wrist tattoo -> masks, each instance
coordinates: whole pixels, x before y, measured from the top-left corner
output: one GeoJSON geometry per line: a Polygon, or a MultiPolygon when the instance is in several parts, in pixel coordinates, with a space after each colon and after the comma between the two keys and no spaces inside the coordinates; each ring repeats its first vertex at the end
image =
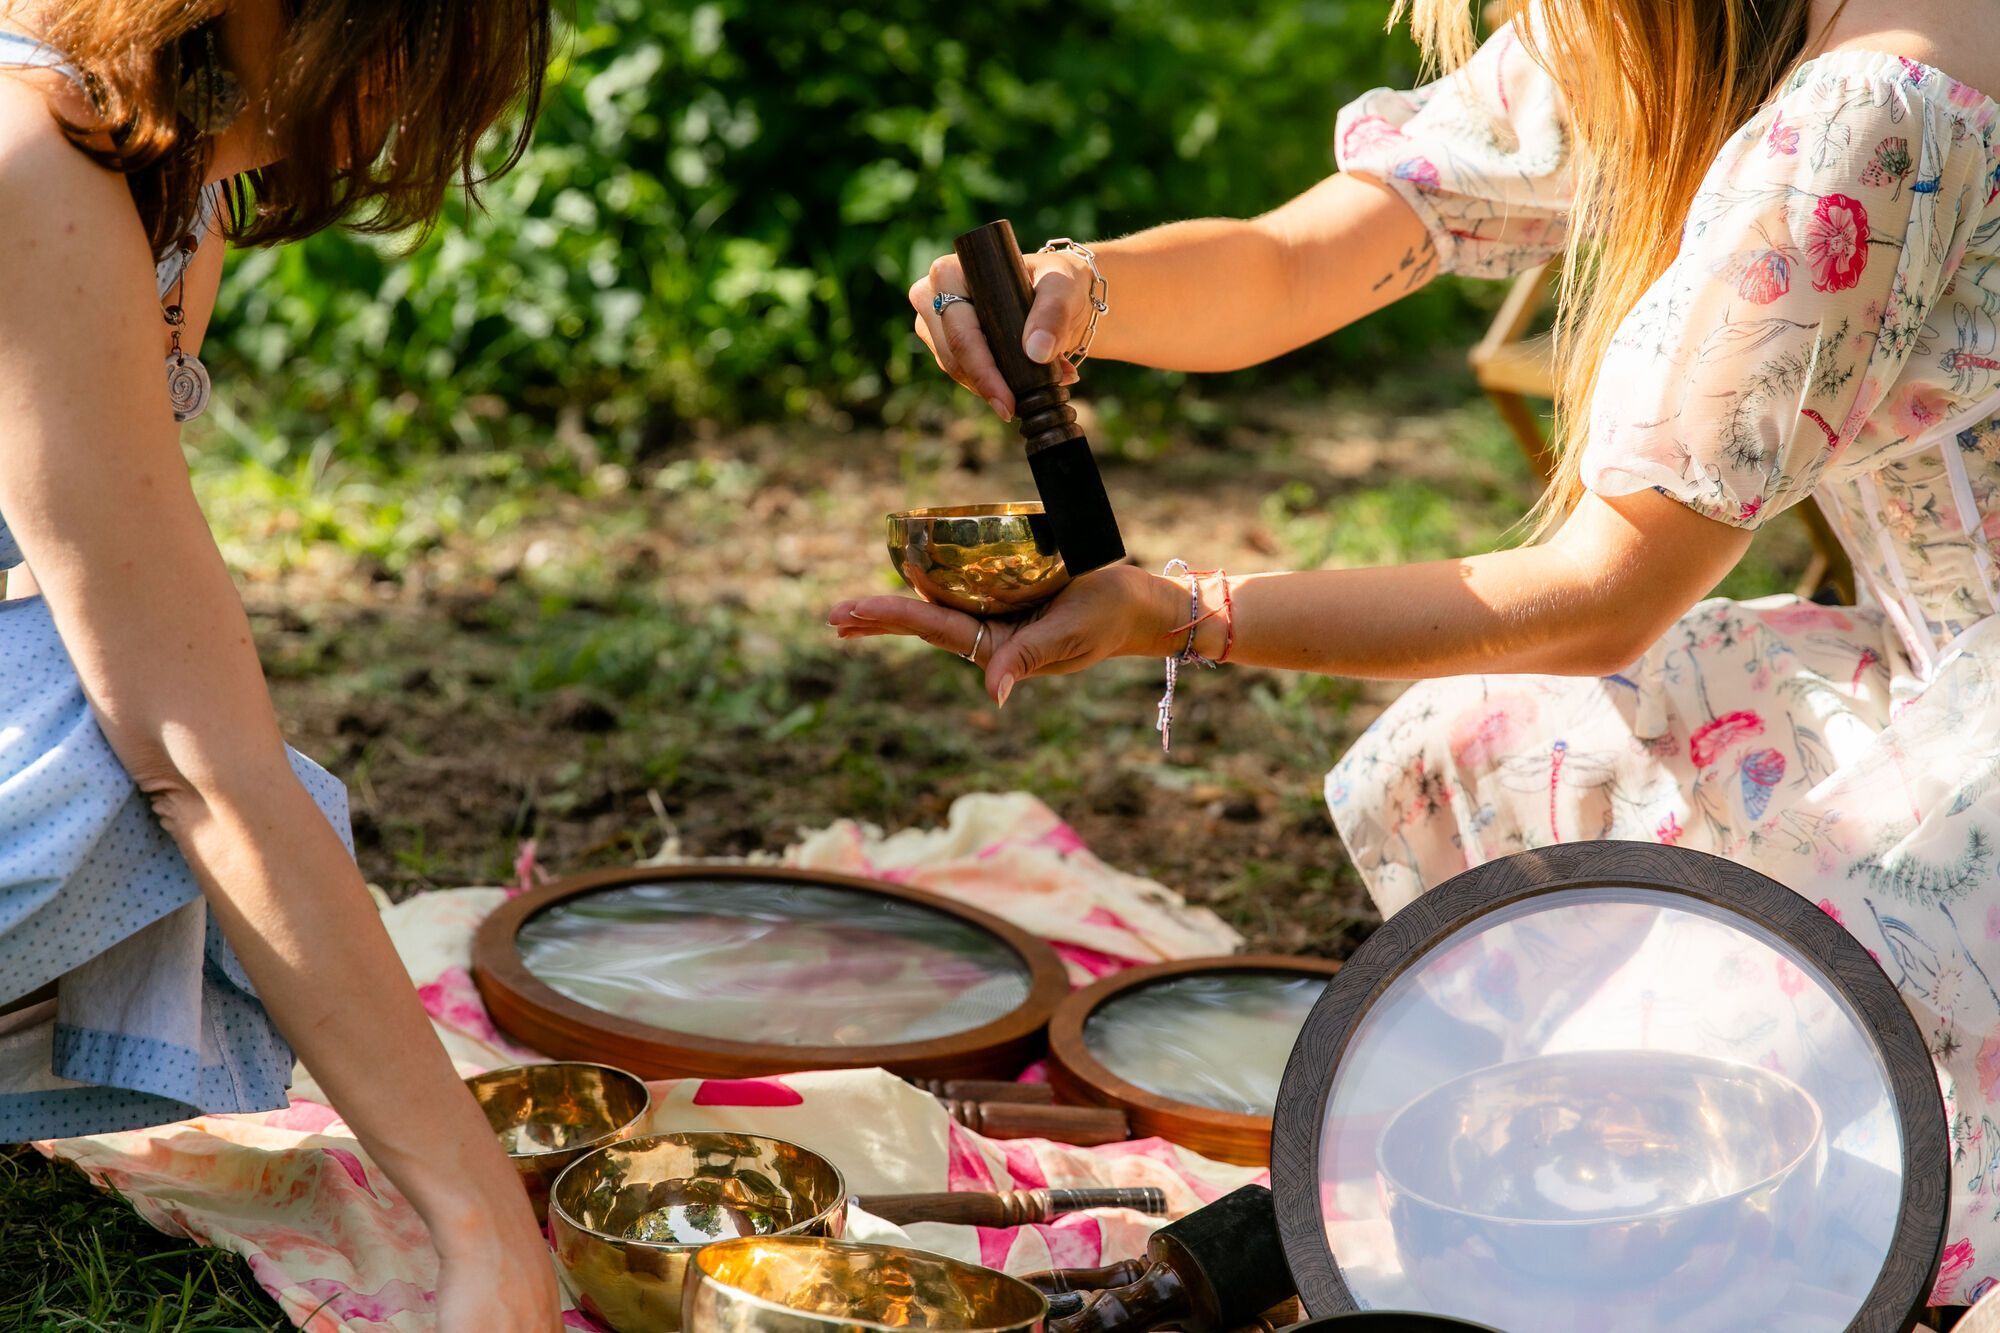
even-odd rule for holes
{"type": "Polygon", "coordinates": [[[1378,292],[1396,280],[1401,279],[1401,293],[1406,294],[1427,282],[1434,274],[1436,263],[1436,250],[1427,236],[1420,245],[1409,248],[1393,268],[1374,283],[1371,290],[1378,292]]]}

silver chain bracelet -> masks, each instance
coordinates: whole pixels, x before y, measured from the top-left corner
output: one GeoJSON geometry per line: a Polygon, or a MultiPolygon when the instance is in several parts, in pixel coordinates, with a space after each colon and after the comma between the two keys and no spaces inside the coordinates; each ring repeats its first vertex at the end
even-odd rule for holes
{"type": "Polygon", "coordinates": [[[1048,240],[1041,249],[1041,253],[1072,252],[1083,258],[1092,274],[1089,297],[1092,309],[1082,341],[1077,347],[1063,354],[1073,368],[1079,368],[1088,356],[1099,318],[1108,312],[1108,281],[1103,275],[1093,252],[1088,246],[1066,237],[1048,240]]]}

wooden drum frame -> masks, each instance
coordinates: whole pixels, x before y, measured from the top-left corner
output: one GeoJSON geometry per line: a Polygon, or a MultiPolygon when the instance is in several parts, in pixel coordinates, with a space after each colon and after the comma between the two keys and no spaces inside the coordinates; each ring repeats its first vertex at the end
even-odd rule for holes
{"type": "Polygon", "coordinates": [[[1311,1012],[1293,1052],[1279,1096],[1270,1168],[1278,1221],[1288,1262],[1307,1311],[1316,1318],[1352,1313],[1361,1309],[1325,1234],[1319,1173],[1322,1131],[1340,1063],[1367,1014],[1398,978],[1462,928],[1501,908],[1538,897],[1581,889],[1626,888],[1664,892],[1721,909],[1761,928],[1814,961],[1826,986],[1850,1007],[1880,1054],[1904,1152],[1896,1232],[1862,1308],[1847,1333],[1902,1333],[1932,1285],[1944,1245],[1952,1173],[1947,1126],[1935,1073],[1923,1034],[1888,976],[1852,935],[1811,901],[1758,872],[1705,852],[1630,841],[1603,840],[1571,843],[1518,853],[1469,869],[1420,896],[1389,919],[1354,954],[1311,1012]]]}
{"type": "Polygon", "coordinates": [[[605,1062],[651,1079],[686,1077],[743,1078],[806,1070],[883,1067],[907,1078],[1011,1078],[1042,1052],[1048,1019],[1069,989],[1066,968],[1049,945],[1001,919],[943,897],[878,881],[793,868],[732,864],[686,864],[611,870],[564,879],[506,902],[480,925],[473,947],[474,980],[499,1029],[552,1058],[605,1062]],[[515,942],[520,928],[539,913],[575,898],[614,888],[673,884],[678,881],[735,881],[842,889],[925,908],[994,936],[1021,960],[1028,977],[1029,992],[1022,1005],[998,1019],[962,1032],[919,1041],[880,1045],[825,1046],[740,1042],[658,1027],[594,1008],[557,992],[528,969],[515,942]]]}
{"type": "Polygon", "coordinates": [[[1276,973],[1294,976],[1333,978],[1342,965],[1332,960],[1264,954],[1185,959],[1128,969],[1108,976],[1069,996],[1057,1008],[1049,1026],[1049,1077],[1061,1100],[1118,1107],[1126,1112],[1135,1137],[1160,1136],[1211,1158],[1254,1167],[1269,1164],[1273,1118],[1197,1105],[1154,1093],[1116,1075],[1091,1052],[1084,1038],[1085,1023],[1100,1006],[1158,982],[1194,975],[1228,973],[1276,973]]]}

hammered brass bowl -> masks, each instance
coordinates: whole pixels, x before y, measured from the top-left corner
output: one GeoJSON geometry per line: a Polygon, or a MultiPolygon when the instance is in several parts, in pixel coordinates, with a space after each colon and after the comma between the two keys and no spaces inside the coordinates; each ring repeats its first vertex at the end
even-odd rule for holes
{"type": "Polygon", "coordinates": [[[1045,1327],[1048,1306],[1044,1297],[1028,1284],[992,1270],[912,1249],[801,1237],[755,1238],[724,1241],[701,1250],[689,1271],[682,1325],[690,1333],[855,1333],[916,1328],[971,1333],[1037,1333],[1045,1327]]]}
{"type": "Polygon", "coordinates": [[[673,1333],[681,1327],[682,1287],[692,1255],[710,1242],[738,1236],[840,1236],[845,1229],[846,1189],[840,1173],[821,1156],[781,1140],[739,1133],[687,1132],[642,1137],[608,1145],[578,1160],[556,1181],[548,1214],[558,1267],[579,1307],[618,1333],[673,1333]],[[629,1234],[637,1227],[649,1240],[629,1234]]]}
{"type": "Polygon", "coordinates": [[[1052,528],[1039,502],[1005,502],[993,504],[915,509],[887,516],[887,545],[892,564],[911,589],[927,601],[979,616],[1006,616],[1025,612],[1055,596],[1070,579],[1054,540],[1052,528]]]}
{"type": "Polygon", "coordinates": [[[581,1061],[502,1067],[465,1080],[521,1178],[539,1221],[546,1222],[550,1189],[565,1168],[591,1150],[634,1133],[650,1107],[650,1095],[644,1083],[634,1075],[609,1066],[581,1061]]]}

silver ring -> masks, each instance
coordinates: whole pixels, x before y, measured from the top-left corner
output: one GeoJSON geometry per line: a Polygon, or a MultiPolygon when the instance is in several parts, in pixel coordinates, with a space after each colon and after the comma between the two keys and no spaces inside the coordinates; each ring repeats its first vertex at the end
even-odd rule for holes
{"type": "Polygon", "coordinates": [[[974,304],[969,297],[954,293],[946,292],[941,292],[935,295],[932,303],[935,314],[942,316],[945,310],[950,306],[957,303],[974,304]]]}
{"type": "Polygon", "coordinates": [[[984,620],[980,620],[975,638],[970,650],[961,656],[975,665],[979,665],[977,656],[980,648],[988,632],[988,623],[984,620]]]}

